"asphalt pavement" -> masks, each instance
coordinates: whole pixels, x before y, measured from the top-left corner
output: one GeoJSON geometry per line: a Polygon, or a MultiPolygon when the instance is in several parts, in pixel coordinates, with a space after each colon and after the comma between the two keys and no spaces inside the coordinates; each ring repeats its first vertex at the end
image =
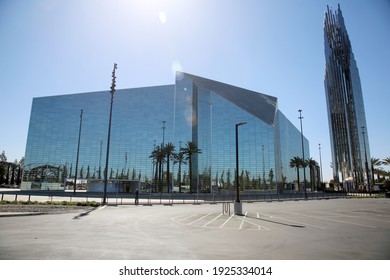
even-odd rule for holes
{"type": "MultiPolygon", "coordinates": [[[[330,259],[343,260],[390,259],[390,199],[347,199],[243,203],[243,216],[229,215],[229,204],[173,205],[136,206],[132,205],[106,206],[75,212],[32,216],[0,217],[0,259],[17,260],[25,259],[92,260],[121,260],[130,259],[147,260],[158,259],[165,260],[220,259],[317,260],[330,259]]],[[[232,214],[234,206],[230,204],[232,214]]]]}

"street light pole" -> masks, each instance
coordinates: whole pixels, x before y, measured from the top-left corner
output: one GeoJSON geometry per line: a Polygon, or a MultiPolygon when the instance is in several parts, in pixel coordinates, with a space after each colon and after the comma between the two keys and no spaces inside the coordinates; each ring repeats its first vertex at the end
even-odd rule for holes
{"type": "Polygon", "coordinates": [[[263,179],[262,181],[264,185],[264,192],[266,188],[265,179],[265,158],[264,149],[264,145],[262,145],[262,155],[263,171],[263,179]]]}
{"type": "Polygon", "coordinates": [[[78,144],[76,160],[76,166],[75,177],[73,187],[73,194],[76,195],[77,182],[78,168],[79,155],[80,143],[81,135],[82,123],[83,109],[81,109],[80,112],[80,123],[79,127],[78,144]]]}
{"type": "Polygon", "coordinates": [[[234,206],[234,211],[236,215],[242,215],[242,205],[240,201],[239,190],[239,159],[238,136],[238,127],[247,123],[245,122],[240,122],[235,125],[235,129],[236,145],[236,198],[234,206]]]}
{"type": "Polygon", "coordinates": [[[111,126],[112,116],[112,112],[113,100],[115,91],[116,81],[115,70],[117,69],[117,65],[118,64],[114,63],[114,68],[112,74],[112,82],[110,90],[111,97],[110,110],[109,120],[108,131],[107,143],[106,160],[104,175],[104,187],[103,200],[102,204],[104,205],[108,202],[106,202],[107,198],[107,194],[108,174],[109,155],[110,143],[111,126]]]}
{"type": "MultiPolygon", "coordinates": [[[[166,120],[162,121],[163,126],[162,127],[163,133],[163,137],[161,145],[161,150],[162,154],[164,151],[165,141],[165,137],[166,121],[164,121],[166,120]]],[[[160,175],[161,179],[160,184],[161,184],[160,189],[161,187],[161,193],[163,193],[163,182],[164,164],[164,160],[162,160],[161,163],[160,175]]],[[[169,193],[169,186],[167,186],[168,191],[169,193]]]]}
{"type": "Polygon", "coordinates": [[[322,164],[321,149],[321,144],[317,144],[319,145],[319,149],[320,163],[320,178],[322,184],[323,181],[323,177],[322,164]]]}
{"type": "MultiPolygon", "coordinates": [[[[300,115],[299,117],[300,121],[301,130],[301,134],[302,152],[303,165],[304,177],[304,189],[305,199],[309,198],[308,197],[307,195],[306,184],[306,174],[305,169],[306,165],[304,151],[303,131],[302,120],[303,118],[301,112],[302,114],[302,110],[300,108],[298,111],[300,115]]],[[[299,185],[299,182],[298,183],[299,185]]]]}
{"type": "Polygon", "coordinates": [[[367,180],[367,187],[371,193],[370,179],[369,176],[368,164],[367,155],[366,147],[365,136],[365,126],[363,126],[362,129],[363,140],[365,153],[365,165],[367,180]]]}

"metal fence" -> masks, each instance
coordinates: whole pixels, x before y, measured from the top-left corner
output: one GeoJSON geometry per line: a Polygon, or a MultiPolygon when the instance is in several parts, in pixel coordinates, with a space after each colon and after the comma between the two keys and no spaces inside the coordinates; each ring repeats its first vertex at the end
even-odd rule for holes
{"type": "MultiPolygon", "coordinates": [[[[59,202],[63,201],[72,202],[90,202],[94,201],[98,203],[102,203],[102,193],[98,192],[75,192],[77,193],[62,191],[18,191],[0,191],[1,201],[24,201],[29,202],[33,201],[44,202],[48,201],[53,202],[59,202]]],[[[234,202],[236,197],[234,192],[221,194],[192,193],[194,194],[176,193],[139,193],[139,205],[148,205],[161,204],[165,205],[180,204],[198,204],[209,203],[207,204],[234,202]]],[[[240,195],[240,200],[247,203],[258,202],[287,201],[305,200],[305,194],[294,192],[277,194],[277,193],[252,192],[248,193],[242,192],[240,195]]],[[[135,195],[127,193],[107,193],[107,204],[112,205],[130,205],[135,204],[135,195]]],[[[307,200],[331,199],[338,198],[346,198],[349,194],[342,192],[307,192],[307,200]]]]}

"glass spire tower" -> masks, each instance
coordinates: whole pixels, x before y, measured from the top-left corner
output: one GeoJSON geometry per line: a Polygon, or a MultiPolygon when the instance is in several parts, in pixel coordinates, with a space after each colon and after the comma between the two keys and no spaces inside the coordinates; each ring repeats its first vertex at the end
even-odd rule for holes
{"type": "Polygon", "coordinates": [[[363,98],[359,73],[340,7],[334,12],[328,7],[325,13],[324,26],[325,60],[326,59],[325,79],[324,81],[328,112],[329,127],[331,140],[333,173],[336,184],[343,183],[344,189],[359,188],[363,188],[364,185],[370,185],[370,153],[363,98]]]}

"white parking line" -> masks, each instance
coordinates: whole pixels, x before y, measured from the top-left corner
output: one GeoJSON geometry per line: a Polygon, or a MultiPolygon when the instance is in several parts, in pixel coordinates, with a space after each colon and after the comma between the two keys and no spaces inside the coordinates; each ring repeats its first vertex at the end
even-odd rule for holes
{"type": "Polygon", "coordinates": [[[214,213],[210,213],[208,214],[203,216],[187,224],[188,225],[190,225],[204,218],[213,214],[214,213]]]}
{"type": "Polygon", "coordinates": [[[221,228],[223,228],[225,225],[226,224],[231,220],[234,215],[233,213],[233,215],[229,217],[230,218],[226,220],[220,227],[221,228]]]}
{"type": "Polygon", "coordinates": [[[303,225],[312,227],[320,229],[325,230],[326,228],[314,225],[293,220],[280,217],[267,215],[263,214],[261,215],[269,218],[274,218],[287,221],[299,224],[299,225],[303,225]]]}
{"type": "Polygon", "coordinates": [[[194,215],[187,216],[181,219],[175,221],[180,222],[181,222],[187,219],[189,219],[193,217],[199,215],[197,214],[192,214],[194,215]]]}
{"type": "MultiPolygon", "coordinates": [[[[381,220],[368,218],[361,216],[355,216],[351,215],[334,213],[335,216],[342,217],[352,218],[361,219],[372,221],[374,221],[384,223],[390,223],[390,220],[381,220]]],[[[328,215],[329,217],[329,213],[321,211],[314,211],[318,213],[323,213],[328,215]]]]}
{"type": "MultiPolygon", "coordinates": [[[[246,223],[249,223],[250,224],[258,227],[258,230],[262,230],[262,229],[266,230],[270,230],[270,229],[255,223],[251,222],[246,219],[244,219],[246,220],[238,218],[241,220],[246,223]]],[[[242,227],[242,223],[240,227],[239,229],[243,228],[242,227]]],[[[257,213],[257,217],[259,217],[259,213],[257,213]]],[[[246,218],[246,214],[245,217],[246,218]]]]}
{"type": "Polygon", "coordinates": [[[378,227],[367,225],[361,224],[349,222],[342,221],[331,219],[324,218],[312,216],[310,216],[302,214],[296,214],[295,212],[295,215],[299,215],[299,216],[311,218],[324,220],[328,221],[341,223],[354,225],[364,227],[372,228],[376,228],[378,227]]]}
{"type": "Polygon", "coordinates": [[[242,221],[239,227],[239,230],[241,230],[245,221],[245,219],[247,215],[248,212],[246,212],[243,219],[238,218],[240,219],[238,220],[242,220],[242,221]]]}
{"type": "Polygon", "coordinates": [[[203,227],[205,227],[216,220],[221,216],[224,214],[219,214],[218,216],[213,219],[202,226],[203,227]]]}

